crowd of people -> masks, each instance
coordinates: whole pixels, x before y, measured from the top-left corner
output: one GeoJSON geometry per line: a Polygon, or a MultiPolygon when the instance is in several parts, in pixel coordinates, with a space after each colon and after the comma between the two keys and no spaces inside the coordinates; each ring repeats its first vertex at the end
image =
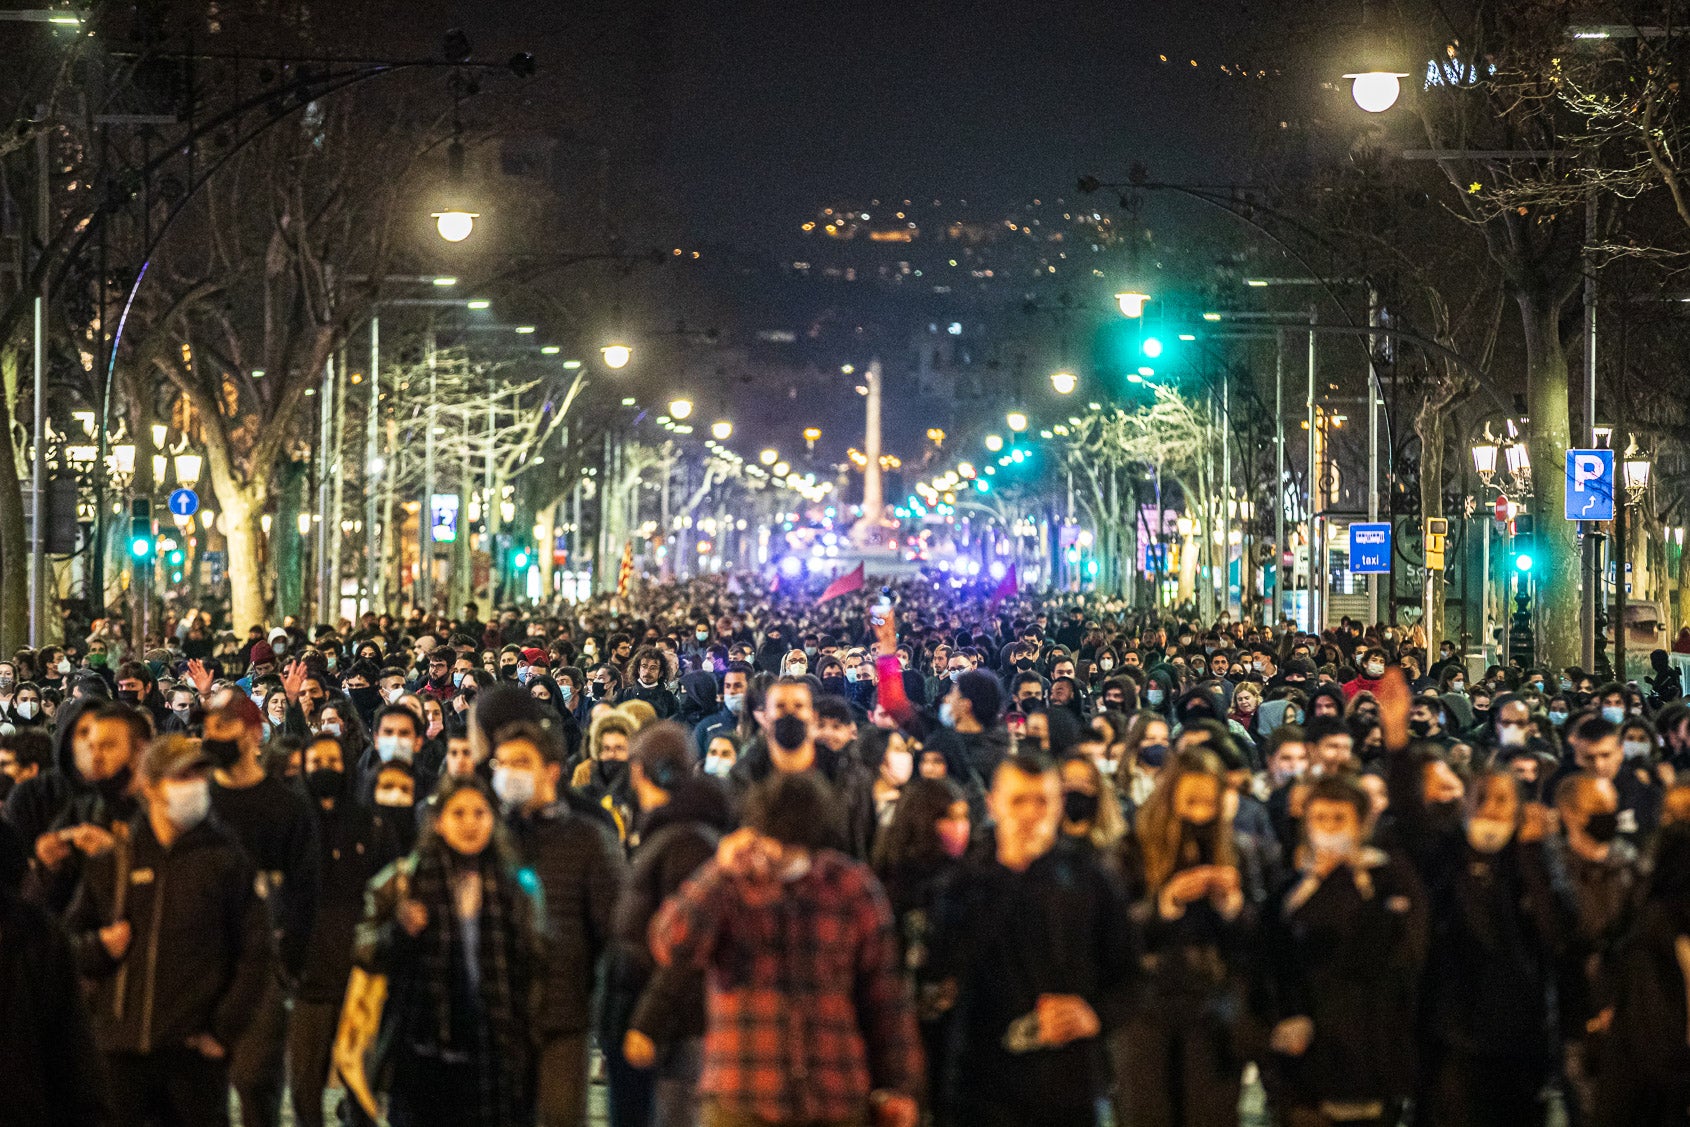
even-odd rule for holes
{"type": "Polygon", "coordinates": [[[1573,1127],[1690,1123],[1690,785],[1690,709],[1664,654],[1641,684],[1599,683],[1581,670],[1489,666],[1398,628],[1346,622],[1323,632],[1232,620],[1202,625],[1079,594],[1010,597],[919,580],[829,601],[722,576],[554,610],[395,616],[231,633],[199,611],[139,646],[104,622],[89,637],[0,660],[0,1122],[25,1127],[227,1123],[234,1103],[244,1127],[323,1124],[327,1106],[353,1124],[580,1127],[598,1073],[613,1127],[1089,1127],[1236,1124],[1244,1085],[1257,1079],[1276,1125],[1533,1125],[1556,1106],[1573,1127]],[[374,998],[380,1023],[363,1047],[351,1027],[374,998]]]}

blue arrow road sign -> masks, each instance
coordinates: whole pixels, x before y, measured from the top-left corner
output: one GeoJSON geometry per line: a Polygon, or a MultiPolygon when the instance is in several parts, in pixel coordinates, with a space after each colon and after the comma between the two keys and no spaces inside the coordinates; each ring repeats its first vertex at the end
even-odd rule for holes
{"type": "Polygon", "coordinates": [[[179,488],[171,493],[167,503],[168,510],[175,516],[182,517],[190,517],[199,509],[199,499],[193,490],[185,488],[179,488]]]}
{"type": "Polygon", "coordinates": [[[1389,574],[1390,562],[1392,539],[1392,526],[1388,523],[1354,523],[1349,526],[1350,552],[1349,570],[1353,574],[1389,574]]]}
{"type": "Polygon", "coordinates": [[[1566,455],[1565,519],[1573,521],[1611,521],[1615,515],[1615,456],[1611,449],[1567,450],[1566,455]]]}

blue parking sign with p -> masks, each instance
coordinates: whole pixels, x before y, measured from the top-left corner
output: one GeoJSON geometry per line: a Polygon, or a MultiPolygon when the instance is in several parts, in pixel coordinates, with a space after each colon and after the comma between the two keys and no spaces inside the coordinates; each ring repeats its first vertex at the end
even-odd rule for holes
{"type": "Polygon", "coordinates": [[[1565,519],[1573,521],[1611,521],[1615,515],[1615,458],[1612,449],[1568,450],[1566,456],[1565,519]]]}
{"type": "Polygon", "coordinates": [[[1350,553],[1349,570],[1352,574],[1389,574],[1392,542],[1392,524],[1383,523],[1354,523],[1349,526],[1350,553]]]}

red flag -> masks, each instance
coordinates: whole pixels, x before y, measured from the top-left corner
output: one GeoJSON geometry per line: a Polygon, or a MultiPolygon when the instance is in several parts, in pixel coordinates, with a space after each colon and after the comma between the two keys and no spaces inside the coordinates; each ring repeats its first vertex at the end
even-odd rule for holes
{"type": "Polygon", "coordinates": [[[859,563],[855,569],[835,579],[822,593],[817,603],[822,602],[862,589],[865,584],[865,564],[859,563]]]}
{"type": "Polygon", "coordinates": [[[993,591],[988,601],[988,611],[993,613],[1002,601],[1013,596],[1018,593],[1018,579],[1015,565],[1011,563],[1003,579],[993,591]]]}

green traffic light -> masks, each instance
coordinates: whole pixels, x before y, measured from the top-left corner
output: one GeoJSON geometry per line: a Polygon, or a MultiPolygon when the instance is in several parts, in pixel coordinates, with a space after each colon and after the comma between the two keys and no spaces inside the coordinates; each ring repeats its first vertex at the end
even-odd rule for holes
{"type": "Polygon", "coordinates": [[[1142,344],[1142,351],[1146,357],[1153,359],[1160,357],[1164,350],[1163,344],[1157,337],[1147,337],[1142,344]]]}
{"type": "Polygon", "coordinates": [[[1528,572],[1532,570],[1535,562],[1531,554],[1523,552],[1515,557],[1515,566],[1518,571],[1523,572],[1528,572]]]}
{"type": "Polygon", "coordinates": [[[515,557],[515,566],[522,569],[528,565],[528,553],[525,551],[518,551],[515,557]]]}
{"type": "Polygon", "coordinates": [[[151,554],[152,546],[150,538],[137,537],[132,540],[131,551],[136,559],[145,559],[151,554]]]}

